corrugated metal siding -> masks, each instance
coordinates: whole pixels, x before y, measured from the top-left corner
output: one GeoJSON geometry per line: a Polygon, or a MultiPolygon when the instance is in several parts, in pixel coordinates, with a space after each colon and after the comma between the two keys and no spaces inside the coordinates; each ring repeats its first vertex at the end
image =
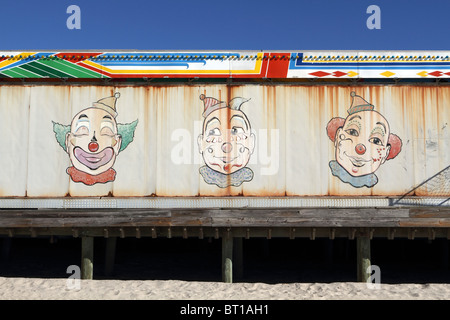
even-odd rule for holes
{"type": "MultiPolygon", "coordinates": [[[[87,197],[111,195],[116,197],[165,196],[189,197],[202,196],[255,196],[259,197],[300,196],[396,196],[404,194],[450,165],[450,87],[442,86],[299,86],[244,85],[240,86],[213,85],[137,87],[89,86],[6,86],[0,86],[0,141],[3,148],[0,160],[0,197],[87,197]],[[118,91],[121,95],[117,102],[117,123],[125,124],[138,120],[133,140],[126,149],[119,153],[113,167],[117,173],[114,181],[90,186],[72,181],[66,171],[70,164],[69,156],[56,141],[52,121],[68,126],[77,113],[100,99],[111,96],[118,91]],[[345,118],[352,101],[352,91],[373,105],[388,121],[391,131],[403,140],[402,150],[394,159],[388,160],[375,172],[379,182],[372,187],[357,188],[333,176],[328,163],[336,158],[334,144],[327,135],[326,126],[331,119],[337,117],[345,118]],[[250,123],[256,138],[255,148],[247,165],[254,173],[253,178],[237,187],[231,186],[223,188],[205,182],[198,170],[204,165],[197,142],[202,129],[204,104],[199,98],[201,94],[226,102],[236,97],[251,99],[240,106],[250,123]]],[[[443,175],[417,189],[414,193],[421,196],[449,196],[448,181],[443,175]]]]}

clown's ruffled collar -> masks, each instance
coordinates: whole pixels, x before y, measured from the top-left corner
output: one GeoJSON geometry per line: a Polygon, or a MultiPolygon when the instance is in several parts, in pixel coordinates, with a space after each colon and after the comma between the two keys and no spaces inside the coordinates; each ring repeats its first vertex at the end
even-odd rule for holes
{"type": "Polygon", "coordinates": [[[244,182],[251,181],[254,174],[252,170],[246,167],[243,168],[233,173],[227,175],[216,171],[212,169],[205,165],[200,168],[199,171],[203,178],[206,183],[210,184],[214,184],[221,188],[225,188],[229,186],[233,186],[236,187],[240,186],[244,182]]]}
{"type": "Polygon", "coordinates": [[[111,168],[104,172],[100,174],[96,175],[91,175],[87,173],[81,171],[72,166],[72,167],[67,168],[67,172],[70,176],[73,181],[76,182],[81,182],[85,184],[90,186],[95,184],[98,183],[105,183],[116,180],[115,179],[116,172],[115,170],[111,168]]]}
{"type": "Polygon", "coordinates": [[[350,184],[355,187],[359,188],[365,186],[369,188],[373,187],[378,181],[377,176],[373,173],[368,174],[363,176],[358,176],[356,177],[349,174],[338,162],[333,160],[329,162],[329,164],[332,174],[337,177],[342,181],[350,184]]]}

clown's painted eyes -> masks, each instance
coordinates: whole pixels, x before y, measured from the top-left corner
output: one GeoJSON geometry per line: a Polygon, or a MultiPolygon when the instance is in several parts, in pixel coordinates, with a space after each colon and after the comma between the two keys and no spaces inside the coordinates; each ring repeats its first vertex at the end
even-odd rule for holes
{"type": "Polygon", "coordinates": [[[82,136],[89,135],[89,128],[87,126],[81,125],[83,126],[78,126],[78,127],[74,133],[75,136],[82,136]]]}
{"type": "Polygon", "coordinates": [[[110,136],[114,136],[114,133],[111,128],[107,127],[105,127],[101,129],[100,134],[103,135],[110,136]]]}
{"type": "Polygon", "coordinates": [[[359,136],[359,132],[355,129],[350,128],[350,129],[345,130],[346,133],[352,136],[359,136]]]}
{"type": "Polygon", "coordinates": [[[221,134],[221,132],[219,128],[213,128],[215,129],[211,129],[208,133],[208,136],[220,136],[221,134]]]}
{"type": "Polygon", "coordinates": [[[245,133],[243,128],[241,127],[233,127],[231,130],[231,134],[234,135],[241,134],[245,133]]]}
{"type": "Polygon", "coordinates": [[[100,130],[100,134],[103,135],[110,136],[114,136],[114,126],[112,122],[108,121],[104,121],[101,123],[100,130]]]}
{"type": "Polygon", "coordinates": [[[376,137],[372,137],[374,138],[370,138],[369,141],[370,142],[376,145],[378,145],[383,146],[383,145],[382,141],[378,138],[376,137]]]}

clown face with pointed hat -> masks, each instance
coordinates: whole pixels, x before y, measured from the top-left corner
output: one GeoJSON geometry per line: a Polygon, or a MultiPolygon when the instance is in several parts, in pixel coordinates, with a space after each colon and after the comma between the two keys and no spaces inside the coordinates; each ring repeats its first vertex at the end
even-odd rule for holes
{"type": "Polygon", "coordinates": [[[378,168],[388,160],[396,157],[401,150],[402,142],[398,136],[390,132],[389,124],[383,115],[374,110],[374,106],[355,93],[351,92],[352,99],[352,104],[348,111],[348,115],[346,119],[337,117],[330,120],[327,126],[327,133],[330,140],[334,142],[335,148],[335,156],[336,160],[329,163],[333,175],[355,187],[372,187],[378,182],[378,178],[374,173],[378,168]]]}
{"type": "Polygon", "coordinates": [[[89,107],[77,113],[73,118],[70,126],[63,126],[54,122],[54,130],[58,142],[68,154],[73,166],[69,167],[66,171],[74,182],[81,182],[87,185],[110,182],[115,180],[116,172],[113,168],[117,155],[132,141],[137,123],[137,120],[130,124],[124,125],[117,124],[116,119],[117,115],[116,108],[116,102],[121,94],[117,93],[113,96],[101,99],[94,103],[89,107]]]}
{"type": "Polygon", "coordinates": [[[204,104],[204,110],[203,115],[204,119],[202,131],[198,138],[198,147],[206,165],[200,168],[200,173],[207,184],[214,184],[222,188],[230,186],[240,186],[243,182],[252,180],[253,176],[253,171],[246,167],[254,150],[255,142],[255,136],[251,131],[250,123],[245,113],[240,110],[242,104],[250,100],[239,97],[234,98],[227,104],[214,98],[208,97],[202,94],[200,97],[204,104]]]}

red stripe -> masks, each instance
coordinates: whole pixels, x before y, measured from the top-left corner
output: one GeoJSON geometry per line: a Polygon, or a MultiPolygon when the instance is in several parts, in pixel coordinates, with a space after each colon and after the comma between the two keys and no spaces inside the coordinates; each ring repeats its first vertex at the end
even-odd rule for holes
{"type": "Polygon", "coordinates": [[[62,52],[64,53],[59,53],[54,56],[56,56],[62,59],[67,60],[81,60],[82,55],[83,56],[83,60],[103,54],[103,53],[82,52],[62,52]],[[67,58],[62,58],[65,56],[67,58]],[[74,56],[76,58],[71,58],[74,56]]]}
{"type": "MultiPolygon", "coordinates": [[[[227,73],[228,74],[152,74],[154,73],[130,74],[123,73],[119,74],[114,74],[110,73],[98,68],[93,67],[82,62],[77,62],[76,64],[83,67],[114,79],[115,78],[141,78],[145,77],[150,78],[162,78],[166,77],[171,78],[192,78],[196,77],[201,78],[256,78],[262,78],[266,76],[266,72],[268,64],[268,59],[269,54],[264,54],[265,59],[262,60],[261,71],[257,74],[235,74],[231,75],[227,73]]],[[[286,72],[287,75],[287,69],[286,72]]]]}
{"type": "MultiPolygon", "coordinates": [[[[95,72],[99,73],[103,75],[105,75],[111,78],[116,78],[113,75],[101,69],[93,67],[82,62],[78,62],[77,65],[95,72]]],[[[128,75],[127,77],[129,77],[128,75]]]]}
{"type": "Polygon", "coordinates": [[[279,53],[273,52],[275,53],[270,53],[271,56],[276,56],[276,58],[274,59],[270,59],[268,66],[268,70],[267,75],[268,78],[286,78],[289,66],[290,58],[290,53],[279,53]]]}

